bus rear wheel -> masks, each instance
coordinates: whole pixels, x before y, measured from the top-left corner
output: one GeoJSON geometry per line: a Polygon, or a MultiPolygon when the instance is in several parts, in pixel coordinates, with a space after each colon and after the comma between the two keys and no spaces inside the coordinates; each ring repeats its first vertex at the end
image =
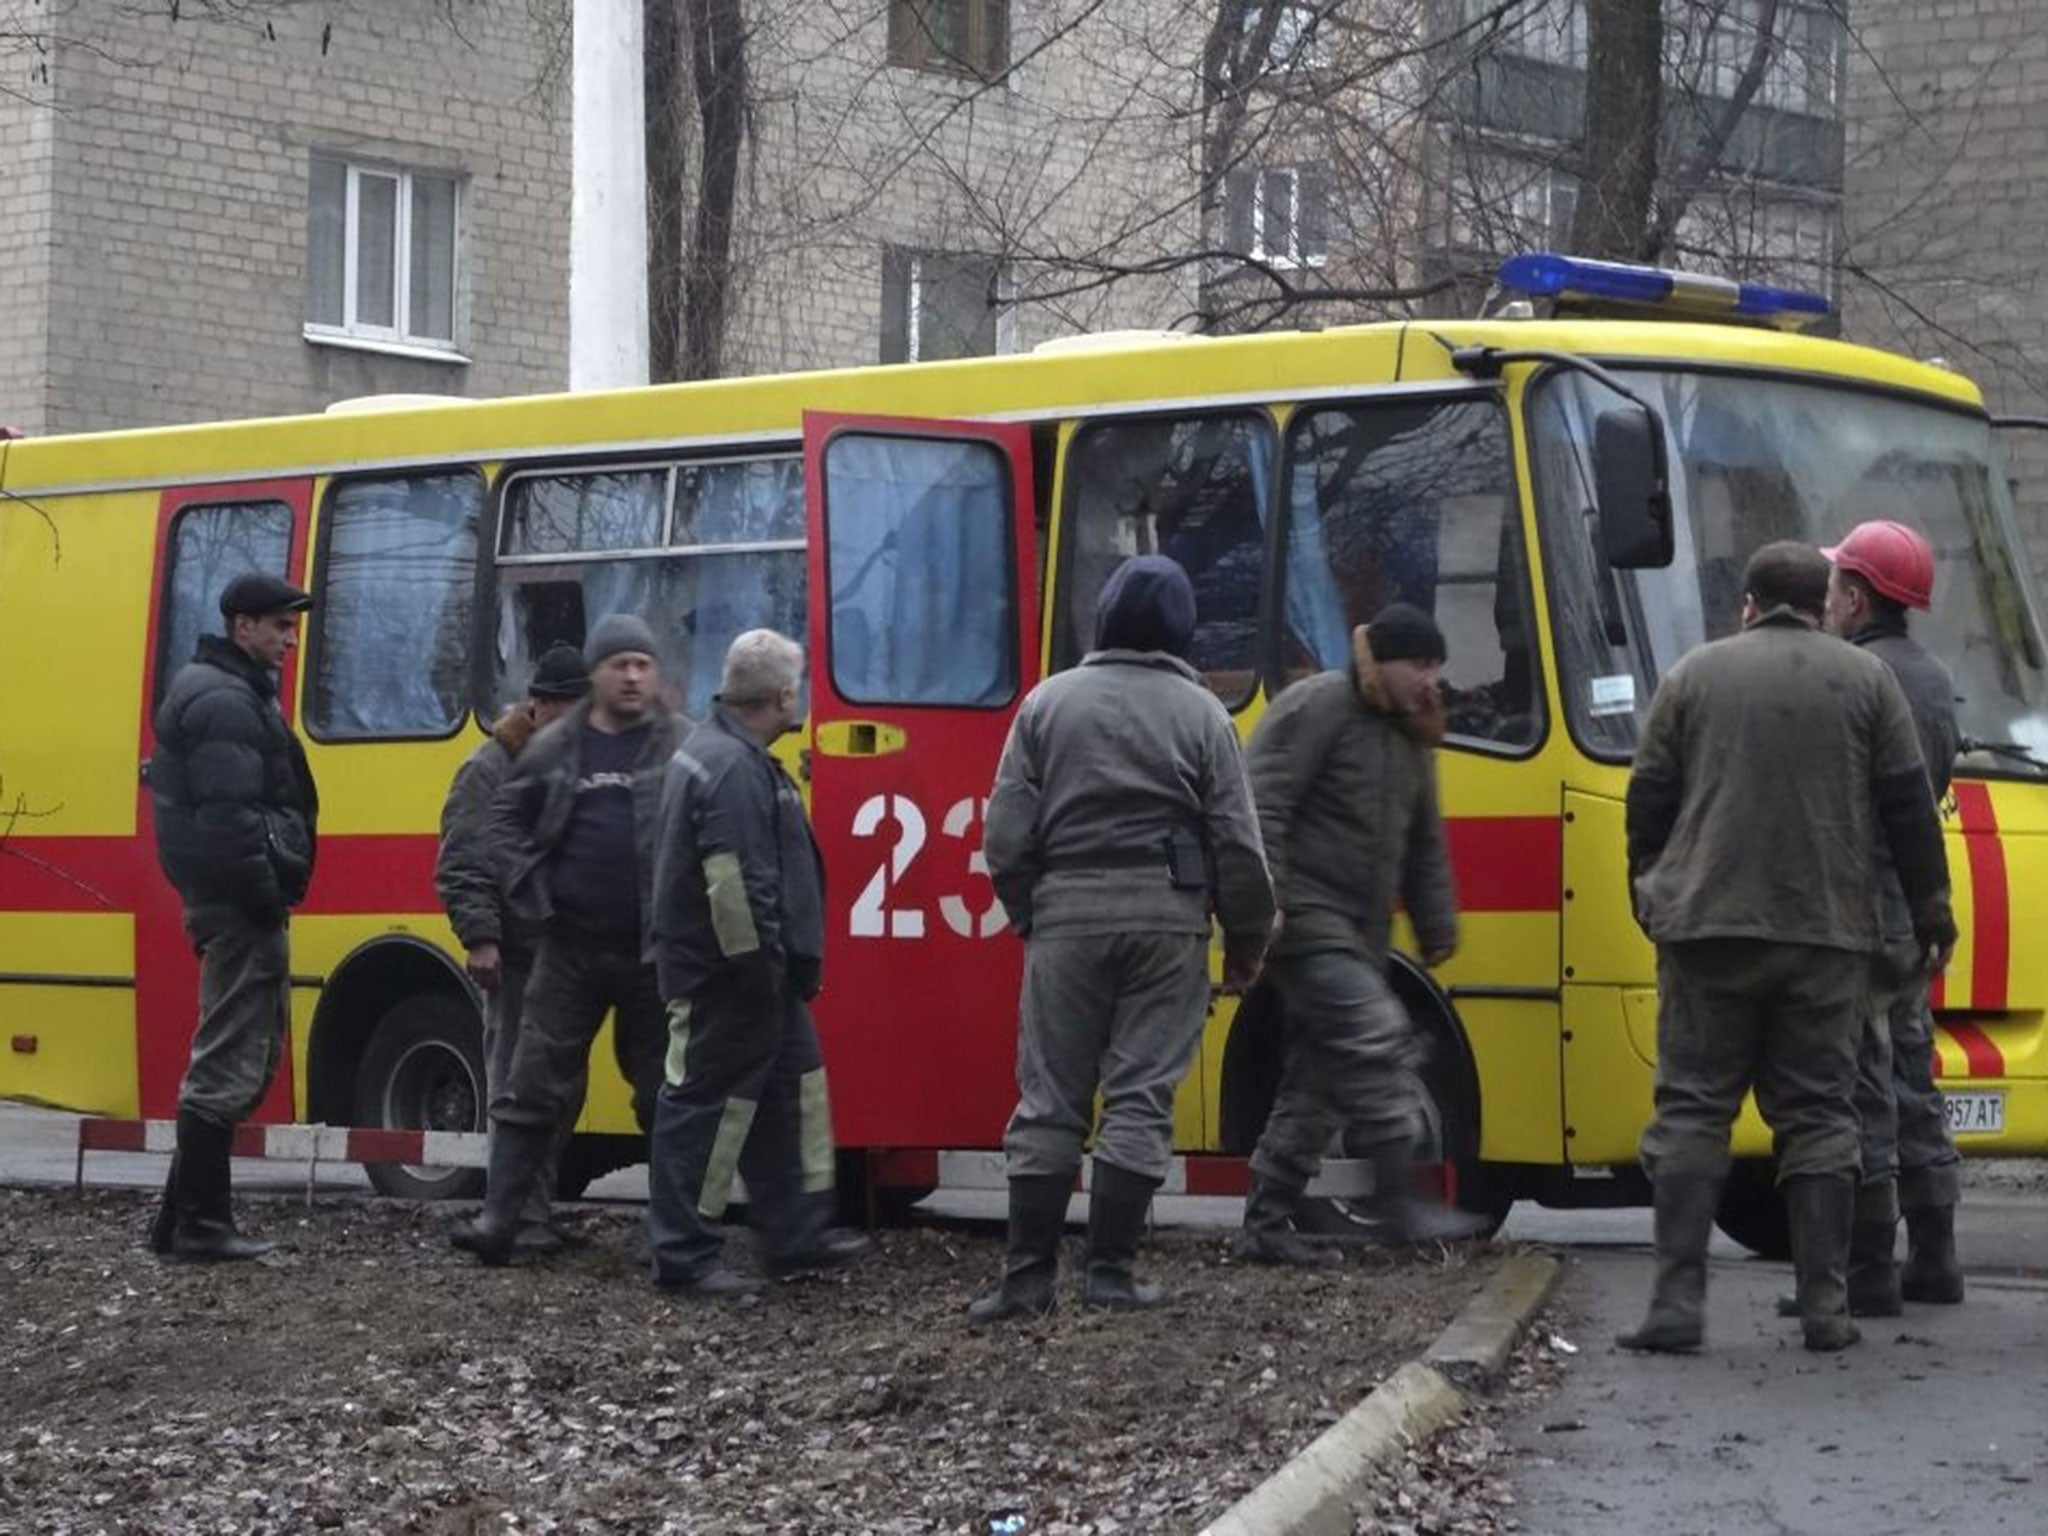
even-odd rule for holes
{"type": "MultiPolygon", "coordinates": [[[[373,1128],[473,1132],[485,1130],[487,1105],[480,1025],[473,1007],[453,995],[430,993],[408,997],[393,1005],[378,1021],[363,1053],[355,1082],[355,1124],[373,1128]]],[[[485,1185],[482,1170],[425,1165],[369,1164],[364,1169],[373,1187],[386,1196],[419,1200],[467,1199],[481,1196],[485,1185]]]]}
{"type": "Polygon", "coordinates": [[[1726,1236],[1761,1257],[1782,1262],[1792,1257],[1787,1211],[1776,1183],[1776,1165],[1770,1160],[1739,1160],[1733,1165],[1723,1187],[1715,1223],[1726,1236]]]}

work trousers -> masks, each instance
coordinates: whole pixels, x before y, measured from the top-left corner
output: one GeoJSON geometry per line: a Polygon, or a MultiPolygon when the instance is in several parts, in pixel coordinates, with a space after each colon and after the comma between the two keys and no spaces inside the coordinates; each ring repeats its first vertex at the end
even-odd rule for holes
{"type": "Polygon", "coordinates": [[[644,1133],[651,1125],[667,1032],[652,965],[641,960],[638,943],[604,942],[554,924],[541,939],[523,995],[509,1061],[501,1084],[492,1088],[492,1122],[558,1129],[574,1122],[585,1091],[590,1048],[608,1010],[614,1014],[614,1049],[619,1069],[632,1087],[636,1119],[644,1133]]]}
{"type": "MultiPolygon", "coordinates": [[[[507,1090],[533,964],[532,952],[501,945],[500,987],[484,994],[484,1056],[487,1108],[507,1090]]],[[[546,1223],[550,1219],[553,1195],[558,1183],[560,1157],[580,1113],[587,1086],[587,1072],[579,1072],[557,1125],[556,1140],[520,1215],[524,1224],[546,1223]]]]}
{"type": "Polygon", "coordinates": [[[1422,1060],[1422,1041],[1382,971],[1357,952],[1332,950],[1278,957],[1267,968],[1284,1012],[1284,1058],[1275,1101],[1250,1163],[1253,1173],[1298,1191],[1317,1176],[1325,1153],[1339,1131],[1349,1154],[1378,1160],[1411,1154],[1421,1121],[1415,1070],[1422,1060]]]}
{"type": "Polygon", "coordinates": [[[1005,1134],[1007,1175],[1014,1178],[1072,1174],[1079,1164],[1100,1090],[1103,1111],[1095,1140],[1095,1157],[1144,1179],[1163,1179],[1171,1160],[1174,1096],[1198,1049],[1208,1005],[1207,937],[1200,934],[1144,933],[1034,937],[1027,943],[1020,1011],[1017,1075],[1020,1097],[1005,1134]]]}
{"type": "Polygon", "coordinates": [[[1721,1178],[1728,1170],[1730,1131],[1746,1093],[1753,1089],[1759,1110],[1773,1133],[1779,1180],[1855,1173],[1859,1162],[1859,1126],[1853,1098],[1869,986],[1870,955],[1845,950],[1744,939],[1715,939],[1663,945],[1658,954],[1659,1007],[1653,1120],[1641,1139],[1642,1161],[1653,1180],[1666,1172],[1721,1178]]]}
{"type": "MultiPolygon", "coordinates": [[[[1877,999],[1865,1031],[1858,1064],[1857,1105],[1862,1127],[1861,1166],[1866,1191],[1896,1181],[1896,1207],[1906,1209],[1953,1205],[1959,1200],[1959,1155],[1948,1129],[1943,1097],[1933,1078],[1932,1014],[1925,979],[1915,975],[1904,988],[1877,999]]],[[[1897,1211],[1868,1209],[1874,1220],[1897,1211]]]]}
{"type": "Polygon", "coordinates": [[[719,1265],[724,1240],[715,1226],[730,1202],[735,1175],[744,1181],[750,1217],[769,1267],[814,1252],[831,1218],[834,1184],[834,1147],[823,1062],[808,1005],[786,989],[754,990],[723,976],[686,999],[671,1000],[665,1081],[660,1091],[650,1143],[649,1246],[655,1282],[680,1285],[699,1279],[719,1265]]]}
{"type": "Polygon", "coordinates": [[[217,1125],[233,1128],[255,1111],[267,1091],[288,1034],[290,1003],[289,942],[287,922],[257,923],[230,907],[206,906],[186,910],[185,929],[200,959],[199,1018],[178,1100],[180,1113],[191,1113],[217,1125]]]}

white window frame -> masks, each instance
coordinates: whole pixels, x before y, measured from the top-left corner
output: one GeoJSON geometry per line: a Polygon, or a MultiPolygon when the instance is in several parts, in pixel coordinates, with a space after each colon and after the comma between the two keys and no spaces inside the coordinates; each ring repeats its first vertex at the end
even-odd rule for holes
{"type": "Polygon", "coordinates": [[[990,261],[994,268],[994,288],[996,299],[993,355],[1005,355],[1016,351],[1015,314],[1011,302],[1009,264],[998,257],[986,257],[973,253],[955,253],[932,250],[915,249],[905,252],[908,258],[904,290],[904,318],[905,362],[914,363],[922,360],[924,266],[928,259],[973,259],[990,261]]]}
{"type": "Polygon", "coordinates": [[[303,338],[312,342],[366,347],[402,355],[468,363],[460,347],[463,253],[466,240],[466,179],[455,172],[411,169],[384,163],[348,159],[337,155],[315,155],[313,159],[340,166],[345,173],[342,266],[342,322],[338,325],[307,320],[303,324],[303,338]],[[412,211],[416,178],[450,182],[453,189],[453,227],[450,246],[450,336],[440,337],[413,334],[411,326],[412,211]],[[396,182],[393,249],[393,325],[383,326],[357,320],[356,313],[360,257],[360,204],[362,179],[366,177],[396,182]]]}
{"type": "MultiPolygon", "coordinates": [[[[1305,172],[1314,168],[1300,165],[1282,165],[1249,170],[1251,207],[1250,212],[1250,256],[1280,270],[1311,270],[1325,267],[1328,261],[1327,243],[1322,251],[1306,252],[1301,247],[1302,186],[1305,172]],[[1269,249],[1266,238],[1267,189],[1268,179],[1276,176],[1285,177],[1289,190],[1289,229],[1291,249],[1283,251],[1269,249]]],[[[1327,208],[1324,219],[1326,243],[1328,238],[1327,208]]]]}

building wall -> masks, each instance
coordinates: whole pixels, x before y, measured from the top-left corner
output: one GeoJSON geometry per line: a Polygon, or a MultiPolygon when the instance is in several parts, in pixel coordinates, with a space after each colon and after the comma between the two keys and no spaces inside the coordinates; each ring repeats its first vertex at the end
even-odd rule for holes
{"type": "Polygon", "coordinates": [[[566,375],[567,123],[559,92],[543,88],[547,39],[525,6],[463,6],[459,34],[414,0],[365,0],[349,7],[275,7],[253,23],[145,17],[106,7],[97,33],[59,44],[51,65],[54,112],[44,431],[80,430],[319,409],[336,398],[390,390],[493,396],[562,387],[566,375]],[[309,156],[318,149],[465,175],[460,344],[470,362],[420,361],[357,348],[309,343],[303,336],[309,156]]]}
{"type": "MultiPolygon", "coordinates": [[[[2048,19],[2037,0],[1858,0],[1855,19],[1860,45],[1851,55],[1846,215],[1849,263],[1865,274],[1845,281],[1845,324],[1850,337],[1924,357],[1940,356],[1981,383],[1995,413],[2048,415],[2048,101],[2048,19]]],[[[2006,441],[2020,496],[2021,521],[2037,575],[2048,576],[2048,432],[2010,433],[2006,441]]]]}
{"type": "Polygon", "coordinates": [[[54,202],[51,175],[53,117],[47,102],[0,90],[0,426],[36,433],[46,430],[47,291],[54,202]]]}

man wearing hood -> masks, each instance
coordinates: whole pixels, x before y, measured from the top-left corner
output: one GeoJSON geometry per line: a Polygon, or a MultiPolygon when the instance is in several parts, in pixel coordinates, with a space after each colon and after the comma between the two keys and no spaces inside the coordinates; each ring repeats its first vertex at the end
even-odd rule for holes
{"type": "Polygon", "coordinates": [[[1432,617],[1398,601],[1352,633],[1352,665],[1303,680],[1286,689],[1266,712],[1249,745],[1250,773],[1282,916],[1270,966],[1285,1018],[1286,1050],[1275,1102],[1253,1156],[1240,1251],[1257,1262],[1311,1264],[1321,1255],[1294,1230],[1295,1213],[1337,1132],[1374,1164],[1375,1186],[1367,1209],[1397,1241],[1456,1239],[1482,1231],[1484,1219],[1423,1199],[1414,1191],[1413,1154],[1419,1114],[1412,1071],[1420,1045],[1413,1023],[1386,980],[1390,928],[1397,901],[1406,908],[1427,965],[1445,963],[1457,947],[1456,905],[1438,803],[1434,750],[1446,728],[1438,679],[1448,648],[1432,617]]]}
{"type": "MultiPolygon", "coordinates": [[[[572,709],[589,691],[589,674],[578,648],[559,642],[539,657],[524,701],[509,706],[493,725],[490,735],[457,770],[443,807],[435,876],[436,889],[458,941],[465,949],[465,971],[484,997],[486,1104],[506,1087],[538,933],[509,915],[500,878],[500,859],[490,834],[491,805],[518,757],[537,732],[572,709]]],[[[563,1244],[551,1221],[551,1200],[561,1147],[583,1098],[580,1081],[565,1114],[560,1135],[521,1216],[517,1246],[528,1251],[553,1252],[563,1244]]]]}
{"type": "Polygon", "coordinates": [[[1227,713],[1187,661],[1195,629],[1195,595],[1184,569],[1164,556],[1139,556],[1118,567],[1100,594],[1096,647],[1076,668],[1041,682],[1023,702],[1009,732],[986,815],[983,855],[1012,925],[1027,941],[1018,1048],[1019,1100],[1004,1138],[1010,1195],[1008,1246],[1001,1283],[969,1307],[974,1325],[1051,1311],[1066,1208],[1100,1091],[1102,1114],[1094,1145],[1083,1300],[1094,1307],[1145,1308],[1160,1303],[1159,1287],[1135,1280],[1131,1269],[1149,1204],[1171,1161],[1172,1100],[1199,1043],[1208,1002],[1207,957],[1212,909],[1222,927],[1227,986],[1247,986],[1256,976],[1271,928],[1272,892],[1237,737],[1227,713]]]}

